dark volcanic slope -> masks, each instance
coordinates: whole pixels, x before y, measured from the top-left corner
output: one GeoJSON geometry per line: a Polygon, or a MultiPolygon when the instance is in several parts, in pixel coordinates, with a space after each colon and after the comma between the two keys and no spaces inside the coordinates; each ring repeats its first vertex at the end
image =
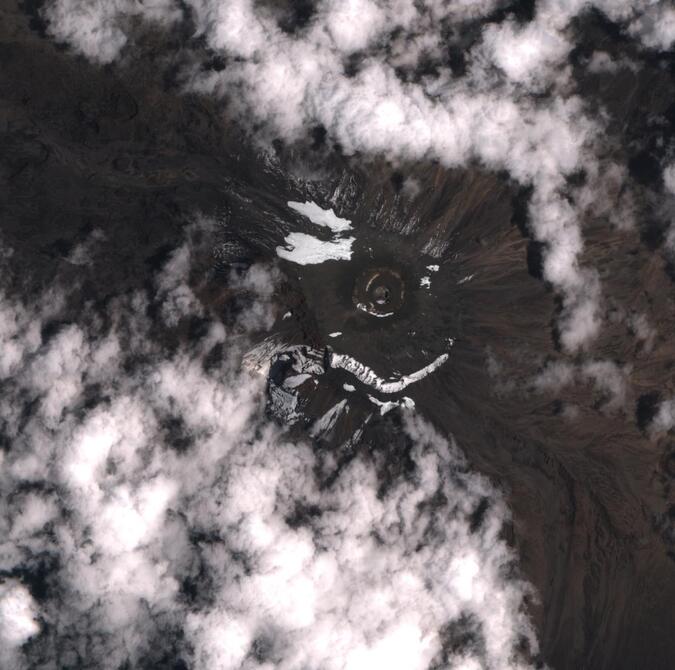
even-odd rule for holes
{"type": "MultiPolygon", "coordinates": [[[[3,244],[14,250],[15,292],[46,287],[55,281],[80,286],[69,308],[76,315],[85,299],[104,309],[108,299],[150,281],[196,211],[217,218],[223,225],[203,247],[219,250],[216,259],[205,255],[192,279],[204,304],[227,323],[239,304],[220,280],[231,267],[247,266],[255,259],[276,259],[275,249],[290,230],[309,230],[307,221],[287,208],[287,201],[310,199],[352,221],[356,240],[352,260],[300,267],[282,260],[276,331],[286,344],[305,344],[322,352],[326,344],[365,363],[382,375],[410,373],[447,351],[451,358],[435,373],[402,392],[444,433],[454,435],[473,466],[504,488],[514,518],[510,536],[523,572],[540,596],[531,606],[545,660],[552,668],[667,669],[675,664],[675,499],[673,493],[675,449],[668,436],[650,436],[648,428],[658,402],[673,393],[675,307],[671,269],[660,248],[667,225],[659,212],[659,162],[675,131],[673,62],[642,57],[638,75],[622,70],[579,79],[591,101],[609,111],[614,159],[629,168],[638,226],[627,230],[610,229],[601,216],[584,221],[585,259],[602,274],[607,326],[589,351],[573,356],[561,353],[554,322],[561,305],[541,277],[541,249],[530,239],[525,207],[530,195],[502,175],[475,168],[449,170],[435,164],[397,164],[339,156],[322,147],[311,156],[279,144],[276,161],[265,160],[224,117],[213,101],[179,91],[169,76],[161,77],[150,56],[120,67],[97,68],[55,47],[13,0],[2,0],[0,15],[0,203],[3,244]],[[365,275],[377,269],[395,273],[405,296],[392,319],[377,319],[356,309],[354,297],[365,275]],[[625,391],[599,390],[586,363],[609,360],[625,372],[625,391]],[[575,371],[575,381],[549,390],[535,380],[553,363],[561,361],[575,371]],[[658,327],[649,347],[637,335],[637,313],[658,327]],[[313,163],[325,170],[321,180],[304,182],[297,166],[313,163]],[[76,249],[90,244],[93,263],[78,264],[76,249]],[[425,275],[431,277],[431,288],[419,285],[425,275]]],[[[374,411],[365,388],[346,373],[332,370],[319,378],[319,387],[305,411],[315,419],[344,397],[352,398],[353,414],[316,449],[336,449],[374,411]],[[344,382],[358,387],[351,397],[343,388],[344,382]]],[[[393,414],[383,420],[373,417],[359,441],[361,449],[378,450],[398,428],[393,414]]],[[[592,17],[579,28],[587,42],[618,49],[606,23],[592,17]]]]}

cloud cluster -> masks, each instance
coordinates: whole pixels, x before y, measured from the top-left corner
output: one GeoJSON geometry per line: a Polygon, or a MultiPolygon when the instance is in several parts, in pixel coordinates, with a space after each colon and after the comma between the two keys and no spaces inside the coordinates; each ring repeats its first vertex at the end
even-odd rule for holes
{"type": "Polygon", "coordinates": [[[39,628],[36,619],[36,609],[35,602],[26,588],[18,580],[10,579],[0,583],[0,642],[3,652],[3,668],[21,667],[20,649],[23,644],[38,632],[39,628]]]}
{"type": "MultiPolygon", "coordinates": [[[[547,361],[541,368],[538,373],[519,382],[505,377],[502,364],[489,349],[486,353],[486,370],[495,383],[495,392],[501,395],[517,393],[534,393],[538,395],[559,395],[566,390],[587,387],[593,390],[593,406],[608,415],[618,412],[627,412],[631,399],[631,390],[630,377],[633,367],[629,364],[622,365],[611,360],[591,359],[577,363],[564,360],[547,361]]],[[[651,346],[654,335],[645,318],[635,317],[636,337],[644,336],[643,347],[651,346]]],[[[577,415],[577,408],[573,410],[571,405],[566,408],[565,412],[570,418],[577,415]]]]}
{"type": "Polygon", "coordinates": [[[653,435],[670,431],[675,425],[675,398],[670,397],[660,402],[649,426],[649,432],[653,435]]]}
{"type": "MultiPolygon", "coordinates": [[[[241,368],[241,333],[249,328],[250,310],[244,306],[236,337],[209,316],[190,287],[191,245],[176,250],[156,277],[153,289],[116,297],[104,317],[87,307],[76,322],[63,322],[58,301],[28,301],[3,293],[4,380],[0,402],[3,447],[0,479],[0,632],[5,668],[163,666],[180,659],[193,668],[414,668],[440,667],[511,669],[529,667],[523,649],[536,653],[537,642],[523,609],[528,587],[513,574],[514,556],[499,534],[508,515],[500,495],[487,480],[469,471],[459,450],[420,419],[408,415],[405,426],[412,469],[407,475],[383,481],[378,454],[356,457],[325,484],[311,445],[292,443],[263,417],[264,379],[241,368]],[[200,336],[170,347],[149,314],[161,314],[165,331],[180,334],[182,322],[198,316],[209,324],[200,336]]],[[[229,290],[246,292],[266,309],[273,291],[274,271],[256,266],[227,280],[229,290]]],[[[252,319],[255,331],[266,320],[252,319]]]]}
{"type": "MultiPolygon", "coordinates": [[[[399,159],[436,159],[451,167],[477,160],[489,169],[507,170],[518,182],[535,187],[529,211],[531,233],[545,248],[543,275],[560,293],[564,303],[559,325],[561,345],[570,352],[582,348],[595,337],[601,327],[601,286],[596,273],[578,262],[584,247],[579,219],[584,209],[569,202],[567,177],[584,170],[593,184],[584,194],[601,201],[596,182],[609,168],[596,160],[595,147],[602,128],[585,114],[582,101],[574,97],[568,58],[573,45],[570,23],[592,5],[650,49],[669,49],[675,39],[675,11],[667,3],[632,0],[539,1],[531,21],[522,24],[512,20],[485,23],[479,40],[466,51],[467,76],[457,77],[444,59],[445,46],[458,42],[465,23],[487,17],[504,3],[493,0],[478,2],[429,0],[425,2],[360,0],[318,1],[307,23],[289,32],[277,10],[250,0],[190,0],[186,4],[197,33],[228,65],[217,72],[196,68],[186,75],[189,88],[226,98],[245,123],[254,117],[273,133],[292,141],[306,136],[310,129],[321,124],[346,153],[363,152],[399,159]],[[433,74],[418,76],[423,63],[434,63],[433,74]],[[348,63],[359,64],[352,73],[348,63]]],[[[169,0],[141,4],[131,0],[110,3],[81,0],[55,0],[45,9],[51,33],[95,61],[109,62],[119,54],[126,43],[131,17],[140,16],[166,27],[180,20],[183,11],[169,0]]]]}
{"type": "Polygon", "coordinates": [[[671,255],[675,254],[675,162],[665,166],[662,173],[663,184],[666,198],[663,207],[663,214],[669,225],[665,240],[665,248],[671,255]]]}
{"type": "Polygon", "coordinates": [[[625,409],[629,388],[628,381],[631,370],[631,365],[622,366],[612,361],[604,360],[591,360],[577,365],[564,361],[556,361],[547,363],[541,371],[528,384],[538,393],[558,392],[567,387],[577,384],[591,384],[595,392],[599,394],[602,409],[606,412],[613,412],[618,410],[625,409]]]}
{"type": "Polygon", "coordinates": [[[75,44],[79,52],[91,59],[105,64],[114,60],[127,43],[127,33],[131,26],[130,21],[135,17],[141,17],[145,20],[164,26],[172,26],[182,15],[175,0],[153,0],[149,3],[138,0],[115,0],[111,3],[104,0],[67,0],[69,1],[51,3],[46,10],[52,34],[59,40],[75,44]]]}
{"type": "Polygon", "coordinates": [[[675,41],[675,8],[669,3],[653,3],[649,3],[644,12],[634,12],[634,17],[629,26],[629,33],[639,38],[642,43],[649,48],[664,51],[671,49],[675,41]]]}
{"type": "Polygon", "coordinates": [[[531,234],[545,246],[543,275],[563,297],[560,342],[570,352],[585,346],[599,331],[601,287],[596,272],[579,264],[583,243],[580,224],[581,211],[569,198],[568,176],[584,170],[591,181],[608,169],[599,166],[595,147],[601,134],[600,121],[585,114],[582,101],[576,97],[567,58],[573,47],[571,21],[593,6],[623,27],[647,48],[668,49],[675,38],[672,9],[665,3],[630,0],[538,1],[532,20],[521,24],[513,20],[485,22],[474,45],[462,47],[461,36],[465,25],[483,19],[504,4],[497,1],[425,1],[323,0],[314,4],[309,19],[289,28],[280,9],[250,0],[190,0],[180,6],[167,0],[143,4],[128,0],[113,3],[78,0],[53,0],[45,10],[51,33],[95,61],[108,62],[118,56],[126,42],[131,18],[139,16],[166,26],[179,21],[183,10],[189,13],[196,33],[227,65],[215,71],[197,67],[185,73],[188,88],[223,97],[246,124],[252,117],[270,132],[292,141],[305,137],[311,128],[321,125],[345,153],[364,152],[399,159],[436,159],[449,166],[460,166],[476,160],[489,169],[507,170],[516,181],[534,188],[529,214],[531,234]],[[458,78],[445,57],[449,45],[464,51],[465,75],[458,78]]]}
{"type": "Polygon", "coordinates": [[[663,171],[663,176],[664,186],[667,192],[671,195],[675,196],[675,163],[666,166],[663,171]]]}

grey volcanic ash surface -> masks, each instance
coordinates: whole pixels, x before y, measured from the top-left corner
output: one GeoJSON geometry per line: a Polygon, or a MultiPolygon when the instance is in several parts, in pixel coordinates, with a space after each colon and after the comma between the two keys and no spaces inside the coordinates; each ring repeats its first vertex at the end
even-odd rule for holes
{"type": "Polygon", "coordinates": [[[391,669],[665,669],[675,664],[675,384],[675,300],[675,11],[669,2],[611,1],[390,0],[119,2],[0,0],[0,498],[0,668],[391,669]]]}

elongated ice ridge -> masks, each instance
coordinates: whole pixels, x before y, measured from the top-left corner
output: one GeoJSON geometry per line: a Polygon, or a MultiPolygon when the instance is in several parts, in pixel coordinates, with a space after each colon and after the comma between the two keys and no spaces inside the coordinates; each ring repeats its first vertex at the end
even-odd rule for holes
{"type": "Polygon", "coordinates": [[[370,368],[348,355],[330,352],[327,357],[329,365],[334,368],[340,368],[353,374],[358,380],[384,394],[398,393],[411,384],[422,380],[441,366],[450,356],[446,353],[442,354],[425,367],[409,375],[405,375],[394,381],[386,381],[380,377],[370,368]]]}

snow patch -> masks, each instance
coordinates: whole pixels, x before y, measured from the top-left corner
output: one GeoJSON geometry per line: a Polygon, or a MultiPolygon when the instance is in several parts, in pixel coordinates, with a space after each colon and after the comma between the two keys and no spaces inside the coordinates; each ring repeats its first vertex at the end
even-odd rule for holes
{"type": "Polygon", "coordinates": [[[330,432],[335,425],[339,417],[345,412],[349,411],[347,400],[342,400],[332,407],[321,417],[314,423],[309,433],[311,438],[316,438],[321,436],[330,432]]]}
{"type": "Polygon", "coordinates": [[[368,397],[371,402],[379,407],[380,415],[384,415],[393,409],[399,407],[411,410],[415,409],[415,402],[407,396],[398,401],[381,401],[369,394],[368,397]]]}
{"type": "Polygon", "coordinates": [[[325,210],[309,200],[304,203],[288,201],[287,205],[304,216],[310,219],[312,223],[330,228],[335,233],[340,233],[352,229],[351,221],[338,217],[332,209],[325,210]]]}
{"type": "Polygon", "coordinates": [[[286,248],[279,246],[276,250],[278,256],[286,260],[302,265],[319,264],[329,260],[350,260],[352,253],[352,245],[356,238],[352,237],[345,238],[340,235],[352,228],[350,221],[336,216],[332,209],[324,210],[314,203],[309,201],[304,203],[288,201],[288,206],[308,218],[316,225],[329,228],[333,234],[332,240],[325,241],[308,234],[299,232],[289,233],[284,240],[286,248]]]}
{"type": "Polygon", "coordinates": [[[329,260],[350,260],[352,253],[352,245],[355,240],[353,237],[334,240],[324,241],[310,235],[302,233],[292,232],[284,240],[289,249],[279,246],[275,251],[280,258],[302,265],[319,264],[329,260]]]}

